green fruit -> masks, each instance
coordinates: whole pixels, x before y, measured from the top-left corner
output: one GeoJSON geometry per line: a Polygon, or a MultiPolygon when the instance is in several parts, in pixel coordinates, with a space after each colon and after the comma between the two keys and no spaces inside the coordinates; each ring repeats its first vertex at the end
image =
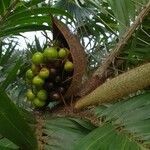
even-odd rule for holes
{"type": "Polygon", "coordinates": [[[34,108],[35,107],[42,107],[47,103],[45,101],[41,101],[39,98],[35,98],[33,101],[34,108]]]}
{"type": "Polygon", "coordinates": [[[67,52],[65,48],[61,48],[58,53],[59,58],[63,58],[67,57],[67,52]]]}
{"type": "Polygon", "coordinates": [[[32,81],[33,85],[38,86],[36,87],[40,87],[43,86],[44,82],[44,80],[37,75],[37,76],[34,77],[32,81]]]}
{"type": "Polygon", "coordinates": [[[38,74],[40,70],[39,66],[38,66],[34,64],[32,64],[31,69],[34,75],[37,75],[38,74]]]}
{"type": "Polygon", "coordinates": [[[37,98],[38,98],[42,101],[46,101],[48,96],[47,95],[47,91],[45,90],[40,90],[37,94],[37,98]]]}
{"type": "Polygon", "coordinates": [[[26,94],[27,100],[32,101],[34,101],[32,100],[36,97],[35,96],[31,89],[28,89],[27,93],[26,94]]]}
{"type": "Polygon", "coordinates": [[[39,73],[39,77],[43,78],[44,79],[48,78],[49,76],[49,70],[46,68],[42,68],[39,73]]]}
{"type": "Polygon", "coordinates": [[[58,57],[58,55],[57,48],[53,47],[49,47],[51,48],[46,48],[44,51],[43,55],[45,60],[50,60],[59,58],[58,57]]]}
{"type": "Polygon", "coordinates": [[[64,70],[68,72],[72,71],[74,68],[74,66],[72,62],[70,61],[66,61],[64,65],[64,70]]]}
{"type": "Polygon", "coordinates": [[[26,76],[27,79],[31,79],[35,76],[34,75],[31,69],[29,69],[28,71],[27,69],[26,76]]]}
{"type": "Polygon", "coordinates": [[[32,61],[34,64],[38,65],[42,63],[43,63],[43,54],[40,52],[36,52],[32,57],[32,61]]]}

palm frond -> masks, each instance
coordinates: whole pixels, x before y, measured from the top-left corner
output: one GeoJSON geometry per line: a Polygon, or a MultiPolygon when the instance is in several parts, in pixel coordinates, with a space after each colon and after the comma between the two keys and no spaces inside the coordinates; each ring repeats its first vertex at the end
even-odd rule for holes
{"type": "Polygon", "coordinates": [[[82,120],[80,119],[68,117],[55,117],[51,118],[46,118],[45,129],[44,128],[44,133],[46,136],[46,143],[47,143],[45,147],[46,150],[52,149],[55,150],[73,150],[74,147],[77,141],[80,141],[81,137],[82,138],[89,133],[94,129],[95,129],[95,126],[90,123],[89,121],[82,119],[82,120]]]}
{"type": "Polygon", "coordinates": [[[6,138],[2,137],[0,137],[0,149],[3,150],[18,150],[19,148],[19,147],[6,138]]]}
{"type": "MultiPolygon", "coordinates": [[[[150,115],[150,108],[149,110],[150,104],[150,93],[148,92],[143,94],[127,99],[129,100],[127,101],[121,101],[113,105],[104,106],[96,108],[95,112],[97,116],[102,118],[103,120],[103,124],[107,124],[110,123],[112,127],[116,130],[114,131],[119,134],[124,136],[124,138],[127,137],[128,141],[126,144],[129,144],[130,141],[132,141],[137,144],[136,148],[137,147],[136,149],[142,148],[149,149],[150,147],[150,130],[149,126],[150,120],[149,113],[150,115]]],[[[115,139],[111,139],[112,143],[116,142],[116,139],[114,138],[115,139]]],[[[111,132],[109,135],[111,136],[111,132]]]]}
{"type": "Polygon", "coordinates": [[[37,144],[35,136],[33,132],[25,121],[22,114],[20,114],[19,110],[14,104],[3,89],[1,87],[0,90],[0,127],[0,134],[5,137],[7,138],[21,148],[26,149],[32,150],[37,149],[37,144]]]}
{"type": "Polygon", "coordinates": [[[111,149],[120,150],[138,150],[143,147],[140,146],[142,145],[138,145],[135,141],[133,141],[122,133],[116,131],[117,129],[113,126],[110,124],[106,124],[102,126],[98,128],[97,128],[91,132],[86,136],[80,140],[74,148],[74,150],[82,149],[83,150],[107,150],[111,149]]]}
{"type": "MultiPolygon", "coordinates": [[[[51,25],[51,16],[54,15],[60,15],[66,16],[71,19],[72,19],[72,16],[68,13],[61,9],[53,8],[50,7],[52,6],[39,5],[39,6],[36,4],[41,4],[41,2],[41,1],[37,1],[21,2],[17,0],[16,0],[7,7],[1,16],[0,23],[0,37],[5,36],[7,36],[13,34],[18,34],[21,32],[31,31],[42,30],[49,30],[51,25]],[[49,25],[44,25],[43,23],[47,23],[49,25]],[[42,14],[42,18],[41,16],[42,14]]],[[[46,3],[44,2],[42,2],[42,3],[46,3]]]]}

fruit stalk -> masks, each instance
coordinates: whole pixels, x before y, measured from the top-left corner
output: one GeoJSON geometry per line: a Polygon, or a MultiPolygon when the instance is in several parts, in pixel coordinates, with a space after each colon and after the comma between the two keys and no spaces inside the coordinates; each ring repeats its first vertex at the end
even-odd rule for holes
{"type": "Polygon", "coordinates": [[[92,92],[88,95],[78,100],[75,105],[75,109],[81,109],[90,105],[102,104],[103,103],[109,102],[113,102],[131,93],[136,92],[136,91],[144,88],[150,85],[150,63],[146,63],[148,64],[145,64],[130,70],[112,79],[107,81],[103,84],[97,88],[92,92]]]}

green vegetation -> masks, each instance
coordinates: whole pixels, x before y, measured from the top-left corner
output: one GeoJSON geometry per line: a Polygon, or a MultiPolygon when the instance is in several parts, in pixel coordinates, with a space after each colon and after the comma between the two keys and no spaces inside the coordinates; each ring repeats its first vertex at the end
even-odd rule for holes
{"type": "Polygon", "coordinates": [[[112,150],[150,150],[150,116],[150,80],[149,76],[150,68],[150,38],[149,34],[150,28],[150,4],[149,0],[139,0],[135,1],[127,0],[99,0],[95,1],[91,0],[58,0],[45,2],[45,0],[21,0],[1,0],[0,3],[0,150],[80,150],[112,150]],[[74,61],[71,51],[75,51],[78,57],[81,58],[76,49],[70,49],[69,44],[73,47],[77,46],[75,42],[67,43],[74,39],[71,33],[75,34],[75,38],[79,40],[85,52],[87,67],[81,83],[82,87],[76,87],[79,89],[77,95],[74,95],[73,91],[69,91],[72,81],[77,82],[76,78],[80,73],[76,72],[76,68],[80,68],[82,62],[74,61]],[[63,27],[63,23],[68,27],[70,31],[67,38],[65,36],[66,30],[61,31],[54,27],[54,17],[61,21],[60,26],[63,27]],[[22,33],[33,31],[41,31],[41,36],[36,35],[33,42],[25,37],[22,33]],[[25,40],[26,48],[22,47],[22,44],[18,43],[20,37],[25,40]],[[66,98],[66,92],[73,93],[70,98],[66,98]],[[88,88],[92,88],[92,92],[86,92],[88,88]],[[81,111],[77,111],[75,108],[79,109],[85,107],[81,111]],[[82,92],[86,94],[82,98],[82,92]],[[51,33],[55,35],[52,39],[51,33]]]}

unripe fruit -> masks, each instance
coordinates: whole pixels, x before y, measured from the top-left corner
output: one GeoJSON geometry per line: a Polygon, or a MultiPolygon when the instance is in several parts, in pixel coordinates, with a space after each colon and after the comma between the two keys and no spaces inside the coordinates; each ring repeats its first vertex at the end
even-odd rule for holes
{"type": "Polygon", "coordinates": [[[40,87],[43,86],[44,82],[43,78],[42,80],[38,75],[34,77],[32,81],[33,85],[38,86],[36,87],[40,87]]]}
{"type": "Polygon", "coordinates": [[[45,90],[40,90],[37,94],[37,98],[38,98],[42,101],[46,101],[48,96],[47,95],[47,91],[45,90]]]}
{"type": "Polygon", "coordinates": [[[39,73],[39,77],[43,78],[44,79],[48,78],[49,76],[49,70],[46,68],[42,68],[39,73]]]}
{"type": "Polygon", "coordinates": [[[43,55],[45,59],[46,60],[50,60],[59,58],[58,57],[58,55],[57,48],[53,47],[49,47],[51,48],[46,48],[43,53],[43,55]]]}
{"type": "Polygon", "coordinates": [[[34,75],[31,69],[29,69],[28,71],[27,69],[26,76],[27,79],[31,79],[35,76],[34,75]]]}
{"type": "Polygon", "coordinates": [[[31,89],[28,89],[27,93],[26,94],[27,100],[32,101],[34,101],[32,100],[36,97],[35,96],[31,89]]]}
{"type": "Polygon", "coordinates": [[[59,58],[63,58],[67,57],[67,52],[65,48],[61,48],[58,53],[59,58]]]}
{"type": "Polygon", "coordinates": [[[32,61],[34,64],[38,65],[42,63],[43,63],[43,54],[40,52],[36,52],[32,57],[32,61]]]}
{"type": "Polygon", "coordinates": [[[74,68],[74,66],[72,62],[70,61],[66,61],[64,65],[64,70],[68,72],[72,71],[74,68]]]}
{"type": "Polygon", "coordinates": [[[39,73],[40,69],[40,67],[34,64],[32,64],[31,69],[34,75],[37,75],[39,73]]]}
{"type": "Polygon", "coordinates": [[[45,101],[41,101],[39,98],[35,98],[33,101],[33,103],[34,107],[38,107],[38,108],[42,107],[47,103],[45,101]]]}

